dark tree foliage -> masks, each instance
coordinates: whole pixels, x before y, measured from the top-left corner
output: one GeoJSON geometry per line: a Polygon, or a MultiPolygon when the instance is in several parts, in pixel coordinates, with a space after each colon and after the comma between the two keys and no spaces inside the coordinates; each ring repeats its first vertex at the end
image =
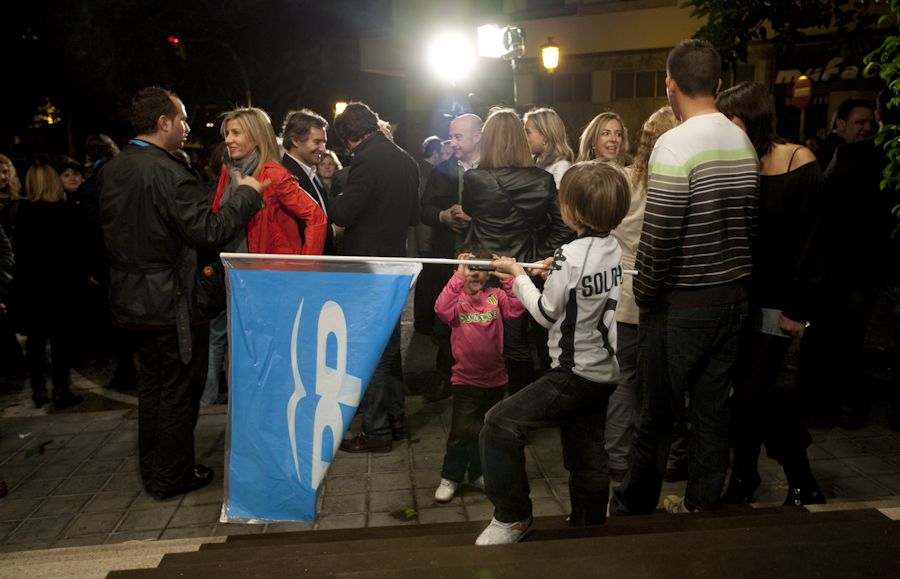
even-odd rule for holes
{"type": "Polygon", "coordinates": [[[840,47],[845,56],[862,56],[871,50],[873,46],[867,31],[877,20],[876,0],[685,0],[683,6],[692,10],[692,17],[707,18],[707,23],[694,35],[712,43],[720,53],[725,67],[733,70],[738,63],[747,61],[749,44],[753,41],[771,38],[779,52],[783,53],[805,38],[810,28],[819,35],[827,31],[836,46],[840,47]]]}

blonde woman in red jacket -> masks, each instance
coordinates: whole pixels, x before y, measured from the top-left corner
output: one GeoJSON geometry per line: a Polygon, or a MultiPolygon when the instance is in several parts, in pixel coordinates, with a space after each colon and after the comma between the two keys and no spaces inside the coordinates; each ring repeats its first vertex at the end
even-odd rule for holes
{"type": "Polygon", "coordinates": [[[262,183],[269,183],[260,191],[266,206],[248,222],[245,239],[235,240],[231,248],[237,251],[254,253],[320,255],[323,251],[327,222],[325,214],[309,194],[300,187],[295,179],[280,163],[281,158],[270,117],[259,108],[239,108],[228,113],[223,117],[222,130],[229,159],[222,171],[212,209],[217,212],[220,205],[228,202],[233,185],[232,172],[237,171],[243,175],[251,174],[262,183]],[[301,238],[298,220],[305,222],[304,234],[301,238]]]}

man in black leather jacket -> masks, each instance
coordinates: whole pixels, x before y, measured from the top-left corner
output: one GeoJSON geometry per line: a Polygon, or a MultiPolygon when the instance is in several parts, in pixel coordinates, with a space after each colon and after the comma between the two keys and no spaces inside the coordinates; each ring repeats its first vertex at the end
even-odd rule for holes
{"type": "Polygon", "coordinates": [[[189,131],[184,105],[173,93],[158,87],[148,87],[139,91],[132,101],[131,122],[137,135],[119,155],[104,165],[98,175],[100,217],[110,264],[110,302],[115,323],[133,333],[140,362],[139,395],[139,437],[140,471],[146,490],[161,500],[205,486],[212,480],[212,470],[194,463],[193,433],[206,376],[208,352],[208,325],[199,308],[197,249],[215,250],[230,240],[263,205],[259,192],[263,185],[251,177],[239,179],[232,201],[213,214],[207,193],[197,175],[187,165],[169,153],[182,147],[189,131]]]}

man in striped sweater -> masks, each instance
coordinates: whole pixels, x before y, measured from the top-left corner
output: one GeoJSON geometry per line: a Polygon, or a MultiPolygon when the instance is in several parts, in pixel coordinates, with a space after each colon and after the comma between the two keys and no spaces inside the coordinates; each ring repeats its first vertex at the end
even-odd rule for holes
{"type": "Polygon", "coordinates": [[[688,484],[685,497],[665,497],[664,506],[671,512],[686,512],[714,508],[722,492],[729,455],[729,393],[737,354],[740,328],[748,312],[747,285],[751,271],[750,231],[757,198],[758,160],[746,133],[717,111],[714,98],[721,84],[720,55],[705,41],[687,40],[672,50],[668,58],[666,84],[669,101],[681,124],[663,135],[657,142],[650,159],[646,212],[636,262],[638,274],[633,281],[634,296],[640,309],[638,377],[642,396],[633,444],[631,469],[614,495],[610,511],[617,515],[652,513],[658,502],[669,446],[673,413],[688,391],[691,397],[691,434],[688,484]]]}

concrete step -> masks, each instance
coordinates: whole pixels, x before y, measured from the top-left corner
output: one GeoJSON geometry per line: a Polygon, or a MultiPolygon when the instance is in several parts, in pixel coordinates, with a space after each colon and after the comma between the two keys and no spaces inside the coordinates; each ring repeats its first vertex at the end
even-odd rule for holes
{"type": "MultiPolygon", "coordinates": [[[[243,547],[235,558],[225,558],[225,552],[199,552],[193,565],[185,556],[177,564],[166,564],[157,569],[113,572],[109,577],[126,579],[213,576],[218,578],[314,577],[360,574],[392,576],[416,569],[431,576],[465,576],[467,570],[477,570],[490,576],[507,565],[535,561],[559,561],[561,565],[580,559],[600,569],[606,560],[615,560],[622,566],[638,563],[649,572],[647,576],[721,577],[719,566],[710,567],[703,562],[710,558],[728,568],[729,555],[747,562],[771,552],[777,561],[768,563],[773,569],[788,570],[799,553],[804,555],[804,565],[816,565],[815,553],[841,549],[846,557],[862,551],[869,553],[868,546],[877,544],[895,562],[900,562],[896,553],[900,543],[900,524],[872,510],[814,515],[807,513],[810,519],[821,519],[820,523],[746,526],[737,524],[724,528],[542,540],[538,531],[522,543],[486,549],[473,547],[471,538],[467,544],[460,545],[456,533],[443,545],[435,536],[422,541],[388,541],[371,549],[365,547],[368,541],[298,546],[292,550],[287,546],[279,546],[275,552],[262,547],[258,557],[243,547]],[[688,573],[681,575],[666,574],[673,566],[688,573]]],[[[860,566],[867,569],[882,569],[887,562],[886,555],[860,566]]],[[[547,576],[524,568],[522,576],[547,576]]],[[[690,514],[676,517],[690,520],[690,514]]],[[[829,570],[820,565],[818,571],[829,570]]]]}

